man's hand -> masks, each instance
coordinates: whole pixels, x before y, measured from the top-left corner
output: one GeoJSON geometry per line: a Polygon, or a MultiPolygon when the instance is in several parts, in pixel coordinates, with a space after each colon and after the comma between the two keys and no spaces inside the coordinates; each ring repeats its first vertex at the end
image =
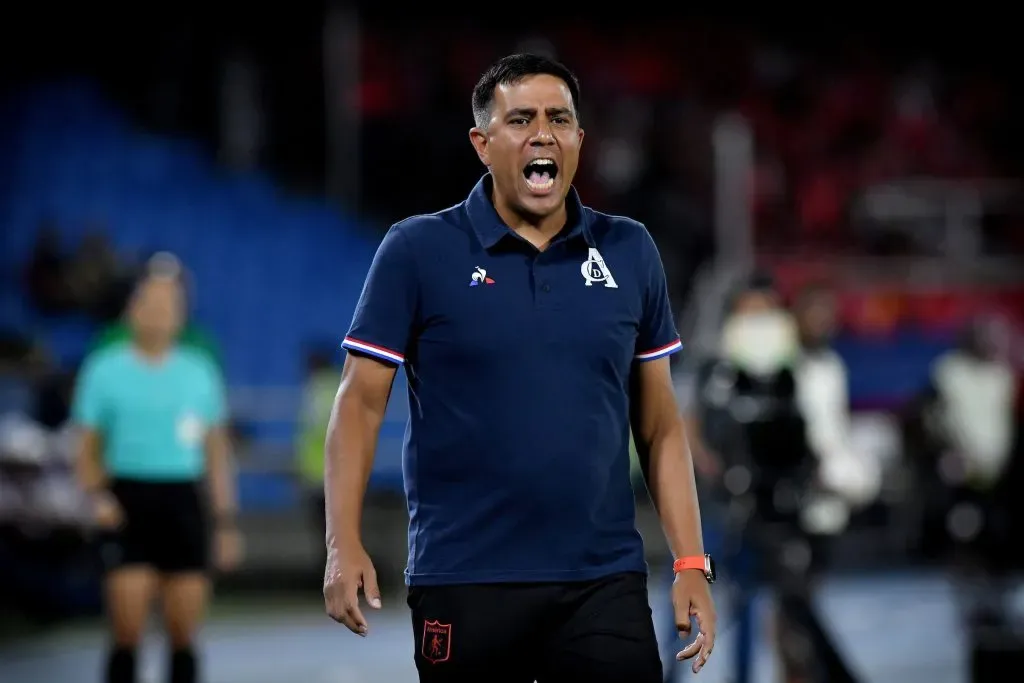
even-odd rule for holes
{"type": "Polygon", "coordinates": [[[358,592],[361,587],[367,603],[374,609],[381,609],[380,592],[374,567],[367,553],[360,544],[354,547],[341,550],[331,548],[328,552],[323,589],[327,614],[333,619],[343,624],[354,633],[365,637],[368,632],[368,624],[359,607],[358,592]]]}
{"type": "Polygon", "coordinates": [[[677,660],[681,661],[692,658],[696,655],[692,667],[693,673],[698,673],[710,657],[714,646],[716,634],[716,614],[710,591],[710,587],[702,572],[695,570],[683,570],[677,574],[672,587],[672,598],[676,622],[681,638],[686,638],[691,633],[691,618],[695,619],[699,631],[694,641],[677,654],[677,660]]]}

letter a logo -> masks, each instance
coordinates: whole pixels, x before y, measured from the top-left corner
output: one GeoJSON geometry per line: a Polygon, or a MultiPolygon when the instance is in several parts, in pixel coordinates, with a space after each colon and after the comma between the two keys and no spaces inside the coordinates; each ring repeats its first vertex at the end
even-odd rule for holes
{"type": "Polygon", "coordinates": [[[600,253],[596,248],[590,248],[587,260],[583,262],[581,269],[581,273],[585,279],[586,286],[591,286],[596,282],[603,283],[606,288],[617,288],[617,284],[611,272],[600,253]]]}

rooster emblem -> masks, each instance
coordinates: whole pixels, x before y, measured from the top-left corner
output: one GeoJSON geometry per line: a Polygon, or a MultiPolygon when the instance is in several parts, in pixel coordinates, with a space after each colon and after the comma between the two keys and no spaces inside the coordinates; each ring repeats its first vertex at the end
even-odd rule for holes
{"type": "Polygon", "coordinates": [[[491,278],[487,276],[487,271],[480,267],[476,267],[471,277],[470,287],[474,287],[479,286],[481,283],[490,285],[496,282],[491,278]]]}

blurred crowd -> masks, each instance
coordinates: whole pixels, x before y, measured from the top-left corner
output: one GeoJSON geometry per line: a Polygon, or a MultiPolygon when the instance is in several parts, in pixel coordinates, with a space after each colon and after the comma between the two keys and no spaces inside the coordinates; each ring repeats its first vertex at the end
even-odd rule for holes
{"type": "Polygon", "coordinates": [[[118,255],[110,241],[110,235],[100,226],[91,229],[73,250],[61,243],[58,230],[45,223],[39,228],[31,259],[25,268],[23,279],[26,293],[33,307],[42,315],[53,316],[82,313],[98,323],[110,322],[120,315],[131,284],[137,276],[140,265],[118,255]]]}
{"type": "MultiPolygon", "coordinates": [[[[68,420],[77,362],[65,364],[52,356],[45,340],[34,337],[28,329],[6,329],[0,351],[0,522],[25,526],[45,528],[79,524],[81,500],[71,480],[71,433],[68,420]]],[[[30,261],[24,265],[20,280],[21,291],[38,315],[57,318],[79,315],[87,317],[98,329],[116,322],[136,272],[119,259],[102,229],[95,230],[74,249],[65,248],[48,225],[41,225],[30,261]]]]}
{"type": "Polygon", "coordinates": [[[750,197],[754,211],[757,243],[764,248],[882,254],[943,253],[951,185],[968,193],[986,254],[1021,249],[1022,206],[1002,179],[1020,178],[1019,134],[1014,130],[1014,94],[991,71],[886,51],[868,40],[821,35],[821,45],[801,48],[732,27],[669,22],[657,25],[547,26],[533,38],[512,37],[495,29],[465,31],[456,23],[410,33],[370,24],[364,33],[362,101],[366,139],[374,141],[363,158],[365,202],[391,219],[435,209],[439,201],[457,201],[480,172],[464,134],[469,125],[467,96],[478,75],[476,66],[498,53],[527,50],[551,52],[578,72],[582,86],[582,123],[587,132],[577,183],[586,202],[603,210],[637,217],[649,227],[661,246],[677,303],[684,303],[692,275],[715,249],[715,132],[724,114],[741,113],[753,137],[750,197]],[[431,173],[429,182],[406,181],[394,192],[394,164],[397,159],[413,169],[432,169],[443,159],[446,173],[431,173]]]}
{"type": "Polygon", "coordinates": [[[945,567],[972,589],[962,595],[970,641],[979,647],[978,625],[997,630],[1003,640],[1024,622],[1024,616],[1010,609],[1001,578],[1024,571],[1024,556],[1016,540],[1024,530],[1024,509],[1017,494],[1024,481],[1023,421],[1014,368],[999,353],[1004,321],[977,316],[963,329],[961,342],[935,359],[928,381],[893,416],[892,439],[862,438],[850,406],[848,368],[832,346],[837,321],[834,291],[812,282],[787,301],[769,275],[758,273],[737,283],[729,299],[718,342],[698,363],[694,379],[682,393],[691,449],[701,489],[706,542],[734,588],[728,605],[740,631],[734,680],[751,681],[750,635],[754,597],[766,584],[775,592],[774,634],[786,681],[854,681],[858,679],[826,628],[815,599],[816,580],[824,573],[906,565],[945,567]],[[858,543],[850,534],[872,528],[858,543]]]}

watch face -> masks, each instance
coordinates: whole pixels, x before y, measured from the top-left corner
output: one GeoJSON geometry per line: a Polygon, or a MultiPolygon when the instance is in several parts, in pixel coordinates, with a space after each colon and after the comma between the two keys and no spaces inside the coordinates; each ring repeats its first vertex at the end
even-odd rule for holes
{"type": "Polygon", "coordinates": [[[710,554],[705,554],[705,574],[709,583],[713,583],[716,581],[717,577],[715,562],[710,554]]]}

